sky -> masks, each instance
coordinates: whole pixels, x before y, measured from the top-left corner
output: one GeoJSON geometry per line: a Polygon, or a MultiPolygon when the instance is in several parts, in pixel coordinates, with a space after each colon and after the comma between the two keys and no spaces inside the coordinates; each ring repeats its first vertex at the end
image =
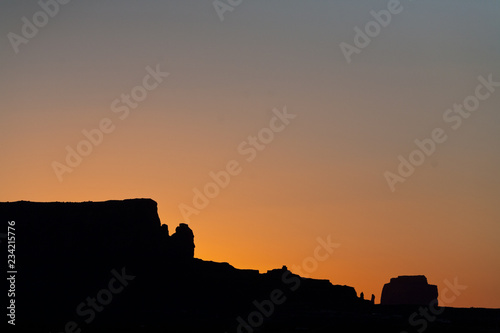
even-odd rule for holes
{"type": "Polygon", "coordinates": [[[383,285],[397,275],[423,275],[448,296],[439,304],[457,307],[500,307],[500,153],[500,26],[498,1],[431,0],[349,1],[250,0],[192,1],[18,1],[0,3],[0,185],[0,201],[100,201],[131,198],[152,198],[157,202],[160,219],[173,232],[179,223],[188,223],[195,233],[195,257],[263,271],[287,265],[293,272],[353,287],[367,297],[374,293],[378,304],[383,285]],[[317,247],[329,243],[336,245],[327,249],[317,247]]]}

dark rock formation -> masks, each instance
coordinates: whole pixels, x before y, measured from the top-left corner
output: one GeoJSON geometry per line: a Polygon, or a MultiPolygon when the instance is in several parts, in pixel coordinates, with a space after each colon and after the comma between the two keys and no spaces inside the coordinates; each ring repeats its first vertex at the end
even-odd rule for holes
{"type": "Polygon", "coordinates": [[[2,221],[15,221],[16,245],[16,261],[18,267],[16,301],[19,322],[57,322],[57,318],[72,318],[75,313],[75,307],[89,296],[99,291],[110,277],[112,269],[119,270],[126,265],[130,271],[137,270],[142,263],[146,264],[151,255],[157,252],[161,245],[160,230],[160,221],[157,214],[157,204],[153,200],[145,199],[132,200],[99,202],[67,203],[40,203],[28,202],[0,203],[0,217],[2,221]]]}
{"type": "Polygon", "coordinates": [[[175,258],[183,261],[195,258],[194,257],[194,247],[195,249],[194,240],[194,235],[192,231],[186,223],[182,223],[176,228],[176,232],[170,237],[171,250],[175,253],[175,258]]]}
{"type": "MultiPolygon", "coordinates": [[[[120,201],[69,203],[40,203],[26,202],[0,203],[0,221],[15,221],[17,275],[15,284],[16,320],[15,332],[114,332],[311,332],[355,332],[376,331],[387,332],[414,331],[416,327],[409,327],[409,318],[416,309],[412,307],[380,305],[358,298],[355,289],[348,286],[334,285],[328,280],[302,278],[290,271],[286,266],[261,274],[256,270],[237,269],[227,263],[218,263],[194,258],[194,234],[186,224],[179,225],[171,236],[167,225],[161,225],[157,212],[157,203],[149,199],[135,199],[120,201]]],[[[447,309],[438,320],[426,323],[429,332],[496,332],[500,326],[500,310],[470,309],[447,309]]],[[[416,303],[427,305],[430,300],[438,296],[434,286],[429,286],[425,277],[399,277],[383,288],[383,303],[416,303]]],[[[7,240],[3,237],[0,246],[2,253],[7,254],[7,240]]],[[[1,232],[8,232],[5,224],[1,232]]]]}
{"type": "Polygon", "coordinates": [[[262,274],[255,270],[239,270],[226,263],[215,263],[194,258],[194,234],[187,224],[180,224],[170,236],[167,225],[162,226],[157,213],[157,203],[149,199],[134,199],[121,201],[71,203],[40,203],[26,202],[0,203],[0,221],[16,221],[16,262],[19,263],[16,296],[17,326],[25,330],[62,332],[68,322],[74,322],[81,331],[122,329],[143,331],[145,326],[190,332],[236,330],[238,316],[246,317],[256,311],[255,300],[266,303],[278,289],[287,303],[279,304],[280,312],[287,317],[306,307],[312,309],[355,309],[359,301],[353,287],[332,285],[328,280],[304,279],[292,273],[285,267],[262,274]],[[128,276],[122,289],[119,282],[128,276]],[[92,300],[98,304],[95,309],[90,305],[92,300]]]}
{"type": "Polygon", "coordinates": [[[161,229],[163,232],[165,240],[166,239],[169,237],[169,232],[168,225],[164,224],[161,225],[161,229]]]}
{"type": "Polygon", "coordinates": [[[428,284],[426,276],[421,275],[416,276],[399,276],[396,278],[391,278],[390,283],[384,285],[381,297],[381,305],[419,305],[428,306],[432,301],[437,300],[438,294],[437,286],[428,284]]]}

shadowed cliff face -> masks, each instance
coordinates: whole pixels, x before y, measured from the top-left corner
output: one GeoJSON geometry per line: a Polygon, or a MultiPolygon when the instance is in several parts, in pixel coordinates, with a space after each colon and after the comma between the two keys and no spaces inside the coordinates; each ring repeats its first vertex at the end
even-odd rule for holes
{"type": "Polygon", "coordinates": [[[15,220],[16,248],[16,262],[18,267],[17,286],[17,298],[18,321],[23,322],[39,321],[46,322],[59,322],[74,317],[77,305],[103,288],[112,277],[112,270],[119,272],[125,266],[127,272],[149,272],[157,264],[159,255],[165,253],[167,244],[170,257],[182,256],[183,260],[192,259],[194,246],[192,237],[189,244],[186,239],[181,237],[174,242],[168,242],[171,237],[163,238],[161,224],[157,211],[157,203],[149,199],[134,199],[120,201],[70,203],[40,203],[26,202],[0,203],[0,215],[3,220],[15,220]]]}
{"type": "Polygon", "coordinates": [[[433,301],[437,302],[438,293],[437,286],[428,284],[426,276],[420,275],[418,276],[399,276],[396,278],[391,278],[390,283],[384,285],[381,297],[381,305],[420,305],[427,306],[433,301]]]}
{"type": "Polygon", "coordinates": [[[157,212],[157,203],[149,199],[133,199],[121,201],[70,203],[42,203],[24,202],[0,203],[0,218],[4,221],[15,221],[16,237],[17,289],[16,299],[17,326],[61,332],[69,321],[84,331],[107,327],[137,328],[148,326],[167,328],[181,327],[185,329],[206,328],[211,325],[220,329],[236,329],[238,316],[246,316],[256,310],[255,301],[263,302],[264,312],[269,310],[268,302],[273,291],[279,290],[281,304],[273,304],[273,313],[292,314],[303,308],[351,308],[360,304],[353,287],[335,286],[325,280],[303,279],[285,269],[270,271],[264,275],[254,270],[239,270],[226,263],[216,263],[194,259],[194,234],[187,224],[181,223],[170,236],[167,225],[161,225],[157,212]]]}

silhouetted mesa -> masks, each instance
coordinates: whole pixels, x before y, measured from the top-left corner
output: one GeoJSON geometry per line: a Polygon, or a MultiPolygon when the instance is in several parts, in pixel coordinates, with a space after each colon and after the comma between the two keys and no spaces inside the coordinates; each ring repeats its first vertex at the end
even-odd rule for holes
{"type": "Polygon", "coordinates": [[[284,268],[261,274],[256,270],[240,270],[226,263],[217,263],[194,258],[194,234],[187,224],[181,223],[171,236],[167,225],[161,225],[157,212],[157,203],[150,199],[130,199],[122,201],[67,203],[56,202],[50,203],[21,202],[0,203],[0,221],[16,221],[16,260],[19,264],[16,286],[16,326],[24,330],[62,332],[67,326],[87,332],[101,329],[107,332],[114,330],[142,331],[153,330],[196,332],[201,331],[236,331],[238,323],[237,318],[253,319],[256,313],[268,322],[270,316],[288,322],[298,318],[297,313],[327,309],[355,310],[361,303],[353,287],[332,285],[328,280],[303,279],[284,268]],[[281,304],[276,303],[271,312],[265,305],[278,293],[281,304]]]}
{"type": "Polygon", "coordinates": [[[193,234],[187,225],[182,225],[177,228],[178,233],[168,236],[168,226],[162,226],[157,213],[157,203],[150,199],[133,199],[121,201],[66,203],[57,202],[47,203],[25,202],[0,203],[0,217],[2,221],[15,221],[16,253],[16,260],[18,267],[16,298],[17,308],[17,325],[28,324],[54,324],[54,331],[60,331],[66,322],[72,320],[78,322],[93,317],[84,306],[80,312],[90,314],[75,318],[76,307],[88,297],[95,297],[100,290],[107,287],[115,272],[121,273],[123,268],[126,275],[137,276],[123,292],[124,295],[113,295],[114,301],[110,303],[105,312],[97,314],[92,319],[92,325],[104,320],[115,312],[129,312],[132,305],[128,300],[139,300],[140,291],[148,276],[161,267],[170,258],[182,258],[183,262],[193,261],[194,249],[193,234]],[[115,299],[123,298],[125,294],[129,295],[125,302],[119,302],[115,299]]]}
{"type": "MultiPolygon", "coordinates": [[[[409,319],[415,309],[400,305],[375,305],[373,294],[370,301],[358,298],[354,287],[334,285],[328,280],[303,278],[288,270],[286,266],[261,274],[256,270],[237,269],[227,263],[218,263],[194,258],[194,234],[187,224],[180,224],[170,236],[168,225],[161,225],[157,212],[157,203],[150,199],[133,199],[121,201],[66,203],[40,203],[26,202],[0,203],[0,221],[15,221],[17,278],[16,283],[16,332],[80,332],[84,333],[161,332],[226,332],[230,333],[305,332],[392,332],[409,331],[409,319]]],[[[500,325],[500,311],[487,309],[459,309],[448,308],[436,320],[428,323],[428,332],[497,332],[500,325]]],[[[425,276],[393,278],[383,289],[381,304],[428,304],[437,297],[437,287],[428,285],[425,276]]],[[[7,254],[7,241],[2,241],[0,247],[7,254]]]]}
{"type": "Polygon", "coordinates": [[[381,305],[421,305],[425,306],[429,305],[432,301],[437,300],[438,294],[437,286],[428,284],[427,279],[424,275],[418,275],[416,276],[399,276],[396,278],[391,278],[390,283],[385,284],[382,290],[381,301],[381,305]]]}

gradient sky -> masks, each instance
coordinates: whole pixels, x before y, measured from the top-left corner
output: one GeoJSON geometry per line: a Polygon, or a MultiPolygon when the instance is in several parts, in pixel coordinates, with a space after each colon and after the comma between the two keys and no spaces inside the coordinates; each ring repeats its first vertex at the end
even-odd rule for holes
{"type": "Polygon", "coordinates": [[[398,275],[423,274],[442,291],[454,278],[467,287],[450,306],[500,308],[500,153],[500,87],[454,131],[443,119],[444,112],[474,93],[480,75],[500,82],[500,1],[401,1],[402,10],[348,64],[339,46],[343,42],[354,45],[355,29],[373,20],[370,11],[386,9],[389,1],[269,1],[245,0],[220,19],[211,1],[74,1],[60,6],[59,12],[15,53],[7,33],[21,34],[23,16],[31,20],[40,7],[35,1],[8,1],[0,3],[0,139],[0,201],[93,201],[145,197],[158,201],[160,219],[173,230],[184,219],[178,205],[192,205],[194,188],[202,189],[211,180],[209,173],[224,169],[229,160],[239,161],[241,170],[199,214],[190,216],[189,224],[195,234],[196,258],[228,262],[238,268],[268,269],[297,265],[314,255],[318,236],[341,245],[309,275],[352,286],[369,297],[373,293],[379,303],[382,285],[398,275]],[[404,183],[398,183],[392,193],[384,176],[385,171],[397,172],[399,155],[406,157],[416,148],[414,140],[428,138],[434,128],[442,128],[448,137],[404,183]],[[74,170],[59,181],[52,167],[53,160],[65,164],[66,145],[75,148],[84,137],[81,130],[97,128],[101,119],[110,118],[115,128],[74,170]],[[142,82],[147,66],[171,73],[122,121],[110,103],[142,82]],[[252,135],[267,127],[275,109],[297,115],[250,163],[236,148],[252,135]]]}

